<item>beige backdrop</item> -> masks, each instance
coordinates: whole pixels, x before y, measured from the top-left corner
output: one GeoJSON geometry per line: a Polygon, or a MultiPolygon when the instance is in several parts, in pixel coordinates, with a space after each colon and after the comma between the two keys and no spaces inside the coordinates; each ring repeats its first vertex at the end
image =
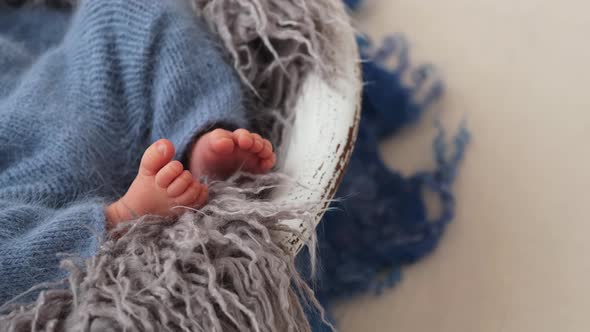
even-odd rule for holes
{"type": "MultiPolygon", "coordinates": [[[[457,217],[434,255],[405,271],[405,278],[399,286],[380,297],[369,296],[343,303],[336,312],[342,331],[461,332],[590,331],[590,220],[589,216],[590,160],[586,146],[590,139],[590,44],[587,37],[590,30],[590,2],[582,0],[367,0],[364,9],[355,18],[360,29],[377,38],[391,32],[404,32],[412,43],[414,59],[435,63],[446,80],[447,91],[443,101],[435,107],[452,129],[465,114],[473,137],[456,189],[458,204],[457,217]]],[[[429,150],[433,134],[431,118],[386,143],[383,150],[388,163],[407,172],[432,165],[429,150]]]]}

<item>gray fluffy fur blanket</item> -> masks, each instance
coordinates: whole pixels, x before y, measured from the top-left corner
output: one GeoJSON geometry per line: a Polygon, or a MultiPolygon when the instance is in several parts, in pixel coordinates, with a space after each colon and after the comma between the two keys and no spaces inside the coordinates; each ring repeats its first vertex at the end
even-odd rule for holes
{"type": "MultiPolygon", "coordinates": [[[[169,219],[149,217],[123,225],[115,230],[116,236],[109,236],[96,256],[84,262],[75,257],[64,257],[62,267],[70,271],[69,279],[53,285],[38,285],[44,290],[34,303],[21,304],[17,298],[0,309],[0,331],[311,331],[304,312],[307,305],[310,310],[322,310],[295,267],[293,256],[272,240],[272,231],[289,231],[278,225],[280,220],[294,219],[310,224],[318,213],[309,208],[318,202],[302,202],[278,203],[265,199],[270,191],[279,186],[297,186],[286,177],[276,174],[255,176],[240,173],[226,181],[210,183],[210,204],[198,211],[188,211],[179,218],[169,219]]],[[[274,138],[275,143],[285,142],[281,128],[293,119],[291,112],[303,80],[310,71],[315,70],[327,75],[333,73],[332,37],[339,28],[350,28],[340,0],[187,0],[218,36],[243,81],[252,91],[251,106],[263,129],[274,138]]],[[[75,5],[75,1],[61,0],[35,2],[75,5]]]]}

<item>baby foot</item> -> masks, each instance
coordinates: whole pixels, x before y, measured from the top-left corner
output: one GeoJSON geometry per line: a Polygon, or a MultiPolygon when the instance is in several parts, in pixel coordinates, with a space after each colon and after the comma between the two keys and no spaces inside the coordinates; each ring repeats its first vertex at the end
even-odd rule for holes
{"type": "Polygon", "coordinates": [[[272,145],[268,140],[262,138],[260,135],[252,133],[244,129],[239,129],[232,132],[222,129],[217,129],[202,136],[195,144],[192,149],[190,159],[190,170],[197,178],[204,175],[218,179],[222,179],[228,177],[238,170],[242,170],[247,172],[257,174],[269,172],[274,167],[276,160],[272,145]]]}
{"type": "MultiPolygon", "coordinates": [[[[208,198],[208,190],[206,186],[195,180],[190,172],[183,169],[182,163],[172,159],[175,153],[174,145],[169,141],[162,139],[150,146],[143,155],[138,174],[125,195],[118,201],[107,208],[107,219],[113,219],[117,221],[129,220],[133,218],[149,214],[168,216],[175,214],[171,208],[176,206],[199,207],[204,205],[208,198]]],[[[177,213],[183,211],[179,209],[177,213]]]]}

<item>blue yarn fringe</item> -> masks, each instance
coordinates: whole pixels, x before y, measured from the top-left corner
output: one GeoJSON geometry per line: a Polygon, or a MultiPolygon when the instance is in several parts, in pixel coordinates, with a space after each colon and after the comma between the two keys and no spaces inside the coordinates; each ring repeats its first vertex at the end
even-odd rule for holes
{"type": "MultiPolygon", "coordinates": [[[[433,142],[436,165],[435,170],[422,172],[406,178],[384,164],[379,154],[379,141],[394,134],[402,127],[417,121],[423,112],[441,95],[443,88],[429,65],[410,70],[407,44],[401,36],[386,38],[381,48],[373,50],[371,42],[365,38],[358,39],[363,61],[363,78],[366,83],[363,93],[362,114],[357,142],[346,173],[336,197],[343,199],[333,205],[317,228],[320,268],[314,279],[310,280],[320,301],[328,311],[335,300],[369,291],[374,292],[393,286],[401,279],[401,267],[415,262],[435,249],[448,223],[453,219],[455,202],[451,187],[456,176],[458,167],[469,139],[468,132],[463,125],[453,140],[454,150],[449,152],[442,126],[437,122],[438,134],[433,142]],[[437,194],[442,206],[441,213],[433,220],[428,220],[424,198],[424,192],[429,190],[437,194]],[[386,62],[396,59],[397,65],[396,69],[388,69],[386,62]],[[402,77],[411,77],[410,85],[402,84],[402,77]]],[[[309,313],[314,332],[330,331],[315,314],[309,313]]],[[[301,271],[309,271],[304,263],[307,258],[304,253],[300,259],[301,271]]],[[[346,1],[351,6],[355,6],[359,1],[346,1]]]]}
{"type": "Polygon", "coordinates": [[[360,6],[361,0],[344,0],[345,4],[350,8],[354,10],[355,9],[356,9],[360,6]]]}

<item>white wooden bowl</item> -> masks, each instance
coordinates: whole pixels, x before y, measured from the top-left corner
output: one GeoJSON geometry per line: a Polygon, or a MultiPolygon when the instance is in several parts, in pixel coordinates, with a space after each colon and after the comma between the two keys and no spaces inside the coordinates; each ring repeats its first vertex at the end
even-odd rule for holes
{"type": "MultiPolygon", "coordinates": [[[[301,200],[316,202],[310,211],[316,215],[314,225],[306,225],[300,221],[287,220],[282,223],[299,231],[307,239],[320,221],[339,185],[347,165],[355,143],[359,123],[362,85],[359,55],[355,37],[352,29],[344,29],[336,42],[337,47],[334,51],[338,56],[336,67],[340,73],[329,80],[323,79],[319,72],[311,74],[303,84],[301,96],[296,105],[296,120],[287,134],[289,140],[286,150],[286,156],[281,171],[292,176],[301,186],[279,190],[274,193],[273,200],[301,200]]],[[[295,255],[305,243],[299,237],[280,232],[273,235],[295,255]]]]}

